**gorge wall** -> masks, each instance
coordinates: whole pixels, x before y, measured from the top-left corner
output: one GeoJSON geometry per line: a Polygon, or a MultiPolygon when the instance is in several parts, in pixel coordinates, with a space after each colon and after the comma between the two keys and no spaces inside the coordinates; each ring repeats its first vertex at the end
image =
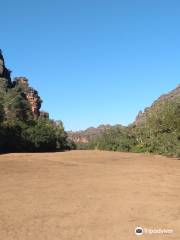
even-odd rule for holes
{"type": "MultiPolygon", "coordinates": [[[[10,70],[6,68],[5,61],[2,52],[2,50],[0,50],[0,92],[4,94],[8,92],[8,89],[16,89],[17,91],[17,95],[20,94],[21,96],[22,97],[29,102],[33,116],[36,118],[40,117],[49,118],[49,114],[45,112],[41,112],[40,110],[42,101],[39,95],[37,90],[34,89],[30,86],[29,85],[28,79],[25,77],[17,77],[12,80],[11,77],[11,72],[10,70]]],[[[8,110],[6,106],[5,111],[6,115],[8,115],[9,110],[8,110]]]]}

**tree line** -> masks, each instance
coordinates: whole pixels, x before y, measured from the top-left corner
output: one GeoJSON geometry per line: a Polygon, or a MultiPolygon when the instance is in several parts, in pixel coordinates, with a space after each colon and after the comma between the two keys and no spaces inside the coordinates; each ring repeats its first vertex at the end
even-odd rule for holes
{"type": "Polygon", "coordinates": [[[62,121],[55,121],[48,118],[42,117],[35,117],[31,109],[31,106],[24,93],[20,84],[16,84],[16,86],[7,87],[7,80],[1,78],[0,81],[0,152],[33,152],[56,151],[62,151],[71,149],[75,148],[74,143],[69,140],[67,134],[64,129],[62,121]]]}

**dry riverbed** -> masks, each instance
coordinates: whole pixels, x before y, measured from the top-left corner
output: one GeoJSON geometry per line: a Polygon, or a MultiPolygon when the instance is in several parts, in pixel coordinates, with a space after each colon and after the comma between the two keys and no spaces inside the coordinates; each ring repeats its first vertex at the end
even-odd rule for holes
{"type": "Polygon", "coordinates": [[[97,151],[73,151],[62,153],[14,154],[0,155],[0,240],[122,240],[145,239],[159,239],[163,240],[167,239],[180,240],[180,160],[176,159],[142,154],[124,153],[120,153],[97,151]],[[134,229],[138,226],[148,229],[169,229],[174,231],[170,234],[145,234],[139,237],[135,236],[134,229]]]}

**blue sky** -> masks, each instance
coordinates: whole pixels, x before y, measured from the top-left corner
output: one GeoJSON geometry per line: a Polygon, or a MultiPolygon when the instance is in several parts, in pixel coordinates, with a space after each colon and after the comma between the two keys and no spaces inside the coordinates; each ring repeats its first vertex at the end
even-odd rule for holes
{"type": "Polygon", "coordinates": [[[66,130],[77,130],[105,123],[114,124],[120,123],[126,125],[132,122],[139,111],[150,105],[158,96],[169,91],[177,86],[180,82],[180,0],[72,0],[33,0],[29,1],[19,0],[12,1],[8,0],[4,1],[0,0],[1,11],[0,24],[0,46],[6,59],[6,65],[13,71],[12,76],[26,76],[29,80],[31,85],[38,90],[43,100],[42,109],[49,111],[51,118],[60,119],[64,122],[66,130]]]}

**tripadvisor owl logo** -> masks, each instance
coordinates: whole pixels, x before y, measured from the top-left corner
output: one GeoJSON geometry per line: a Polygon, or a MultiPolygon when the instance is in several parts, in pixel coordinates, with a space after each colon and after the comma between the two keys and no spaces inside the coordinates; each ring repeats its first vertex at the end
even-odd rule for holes
{"type": "Polygon", "coordinates": [[[136,227],[135,232],[136,235],[139,236],[143,235],[144,231],[142,227],[136,227]]]}

